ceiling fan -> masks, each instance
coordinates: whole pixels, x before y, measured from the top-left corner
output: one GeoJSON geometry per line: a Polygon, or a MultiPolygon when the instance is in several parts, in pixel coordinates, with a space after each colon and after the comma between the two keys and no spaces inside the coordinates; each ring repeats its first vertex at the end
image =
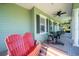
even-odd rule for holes
{"type": "Polygon", "coordinates": [[[66,14],[66,12],[60,11],[59,10],[56,14],[58,16],[62,16],[60,15],[66,14]]]}

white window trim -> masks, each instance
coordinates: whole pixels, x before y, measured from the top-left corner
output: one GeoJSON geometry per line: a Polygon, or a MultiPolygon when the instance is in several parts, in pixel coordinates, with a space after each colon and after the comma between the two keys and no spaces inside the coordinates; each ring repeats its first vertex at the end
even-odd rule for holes
{"type": "MultiPolygon", "coordinates": [[[[40,32],[40,33],[38,33],[36,32],[37,30],[36,28],[37,28],[37,24],[36,24],[36,16],[35,17],[34,23],[35,23],[34,26],[35,26],[35,30],[34,31],[35,31],[35,37],[36,35],[45,34],[46,33],[46,29],[48,28],[46,27],[46,19],[48,18],[45,16],[41,14],[38,14],[41,17],[45,18],[45,32],[42,32],[42,33],[40,32]]],[[[36,14],[37,15],[37,14],[36,14]]]]}
{"type": "MultiPolygon", "coordinates": [[[[50,19],[50,20],[52,23],[53,24],[54,21],[52,20],[54,19],[50,19]]],[[[50,29],[49,28],[48,26],[48,33],[50,29]]],[[[52,25],[52,28],[53,28],[54,25],[52,25]]],[[[49,22],[48,21],[48,23],[49,23],[49,22]]],[[[49,27],[49,24],[48,25],[49,27]]],[[[54,29],[52,29],[52,30],[53,30],[54,29]]]]}
{"type": "Polygon", "coordinates": [[[40,27],[40,33],[38,34],[45,34],[46,32],[47,27],[46,26],[46,18],[48,17],[43,16],[45,15],[40,14],[39,13],[40,17],[44,18],[45,22],[45,24],[43,24],[45,26],[45,31],[43,32],[41,32],[41,26],[42,24],[40,23],[41,24],[40,27]]]}

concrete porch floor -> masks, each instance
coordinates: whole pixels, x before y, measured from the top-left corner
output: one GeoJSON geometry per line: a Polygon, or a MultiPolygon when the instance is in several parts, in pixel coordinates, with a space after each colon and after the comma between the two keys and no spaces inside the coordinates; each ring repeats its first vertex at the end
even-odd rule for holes
{"type": "MultiPolygon", "coordinates": [[[[63,45],[53,44],[49,43],[48,45],[52,47],[54,47],[60,50],[61,50],[67,54],[67,55],[72,56],[79,56],[79,47],[76,47],[72,45],[72,42],[71,33],[64,33],[66,34],[62,34],[59,40],[59,41],[64,43],[64,47],[63,45]]],[[[47,44],[46,41],[45,43],[47,44]]]]}

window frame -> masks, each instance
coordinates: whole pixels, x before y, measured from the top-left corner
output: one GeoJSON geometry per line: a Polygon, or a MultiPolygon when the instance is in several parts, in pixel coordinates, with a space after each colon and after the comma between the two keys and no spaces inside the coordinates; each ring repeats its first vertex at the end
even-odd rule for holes
{"type": "Polygon", "coordinates": [[[47,17],[43,16],[45,15],[39,14],[40,18],[40,33],[38,34],[42,34],[46,33],[46,29],[47,29],[46,25],[46,21],[47,17]],[[41,25],[44,25],[45,27],[45,31],[43,32],[41,32],[41,25]],[[45,22],[45,24],[42,24],[41,21],[41,17],[44,18],[45,22]]]}
{"type": "Polygon", "coordinates": [[[53,32],[54,30],[53,26],[54,28],[54,23],[53,19],[50,19],[49,22],[51,22],[51,26],[49,23],[49,25],[48,29],[49,27],[48,31],[50,32],[52,30],[53,32]],[[52,29],[50,30],[50,25],[52,29]]]}
{"type": "MultiPolygon", "coordinates": [[[[47,17],[41,14],[35,14],[40,16],[40,32],[38,33],[37,32],[37,22],[35,25],[35,30],[36,34],[40,34],[45,34],[47,29],[46,22],[47,17]],[[43,19],[44,17],[45,22],[44,27],[45,25],[45,31],[43,32],[41,32],[41,26],[42,25],[44,24],[41,24],[41,16],[43,19]]],[[[36,18],[36,20],[37,20],[37,19],[36,18]]]]}

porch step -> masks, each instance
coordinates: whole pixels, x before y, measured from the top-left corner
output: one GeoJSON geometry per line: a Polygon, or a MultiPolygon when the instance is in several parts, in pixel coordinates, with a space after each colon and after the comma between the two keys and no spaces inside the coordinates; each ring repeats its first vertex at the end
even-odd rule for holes
{"type": "Polygon", "coordinates": [[[50,45],[44,44],[43,43],[40,54],[42,54],[46,56],[67,56],[65,53],[53,47],[48,46],[50,45]]]}
{"type": "Polygon", "coordinates": [[[43,46],[41,49],[40,56],[57,56],[57,54],[53,53],[52,53],[46,49],[48,48],[43,46]]]}

